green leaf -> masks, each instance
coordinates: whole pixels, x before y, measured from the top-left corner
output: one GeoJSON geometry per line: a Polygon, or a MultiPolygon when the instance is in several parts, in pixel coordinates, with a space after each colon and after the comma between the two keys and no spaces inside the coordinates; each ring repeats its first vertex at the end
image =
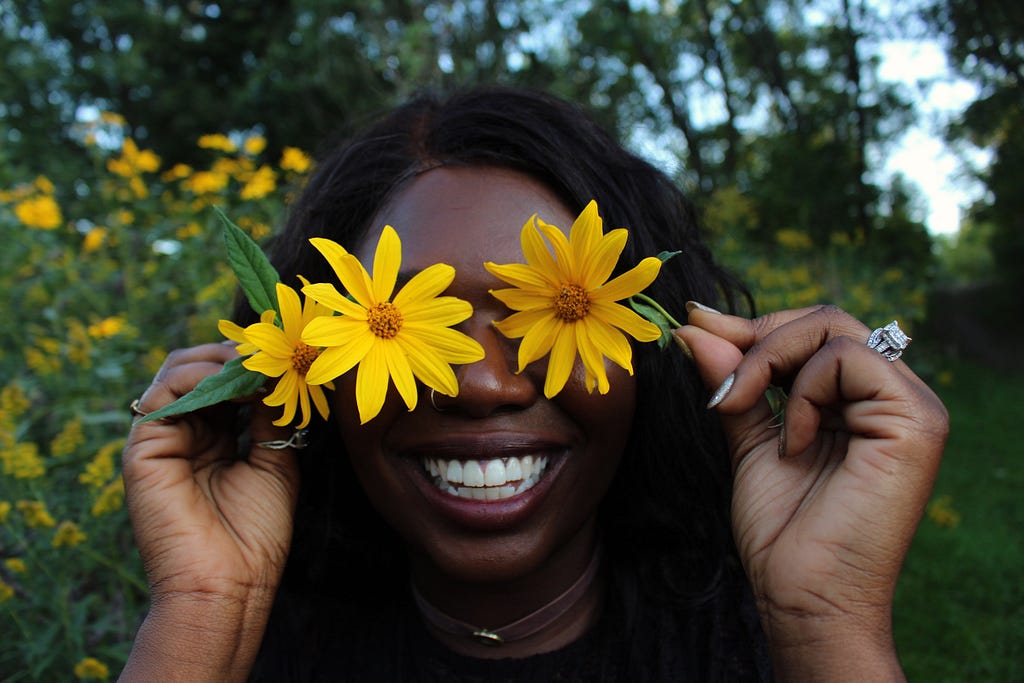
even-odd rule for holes
{"type": "Polygon", "coordinates": [[[663,351],[672,341],[672,331],[673,327],[669,320],[660,310],[649,304],[637,300],[631,296],[627,301],[632,308],[642,317],[656,325],[661,331],[661,335],[656,342],[663,351]]]}
{"type": "Polygon", "coordinates": [[[214,207],[224,226],[224,237],[227,248],[228,260],[253,310],[258,314],[270,309],[278,311],[276,285],[281,279],[259,246],[243,230],[233,223],[227,217],[218,207],[214,207]]]}
{"type": "Polygon", "coordinates": [[[682,252],[679,250],[675,251],[663,251],[658,254],[657,257],[662,263],[664,263],[682,252]]]}
{"type": "Polygon", "coordinates": [[[226,401],[251,395],[264,383],[267,377],[261,373],[249,370],[242,365],[244,357],[239,356],[225,364],[220,373],[205,378],[191,391],[172,403],[143,417],[139,422],[147,422],[190,412],[226,401]]]}

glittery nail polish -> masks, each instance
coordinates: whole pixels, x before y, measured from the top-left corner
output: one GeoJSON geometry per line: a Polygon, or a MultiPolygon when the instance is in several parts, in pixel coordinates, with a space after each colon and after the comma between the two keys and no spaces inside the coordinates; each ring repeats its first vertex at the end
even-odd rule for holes
{"type": "Polygon", "coordinates": [[[729,375],[715,391],[708,402],[707,407],[709,409],[716,407],[722,402],[730,391],[735,381],[735,373],[729,375]]]}

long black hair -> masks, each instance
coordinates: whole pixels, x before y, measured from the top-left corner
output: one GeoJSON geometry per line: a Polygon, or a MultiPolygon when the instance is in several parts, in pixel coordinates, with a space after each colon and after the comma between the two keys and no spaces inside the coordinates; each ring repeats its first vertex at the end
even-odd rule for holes
{"type": "MultiPolygon", "coordinates": [[[[549,187],[574,214],[595,198],[606,225],[631,230],[621,261],[623,269],[663,250],[679,251],[647,292],[680,318],[685,314],[685,301],[694,300],[729,310],[750,299],[732,277],[714,262],[700,235],[694,207],[667,175],[629,151],[580,108],[544,93],[509,88],[475,88],[447,96],[419,95],[322,157],[272,248],[271,258],[285,281],[293,284],[298,273],[316,282],[334,279],[325,262],[308,244],[309,237],[326,236],[354,250],[384,206],[411,178],[438,166],[498,167],[522,172],[549,187]]],[[[678,349],[646,344],[636,348],[637,409],[626,457],[598,513],[605,550],[630,671],[642,673],[645,605],[656,603],[700,614],[708,626],[697,643],[678,643],[679,648],[704,649],[708,673],[725,680],[750,669],[755,648],[737,655],[737,644],[757,639],[741,606],[749,603],[746,583],[737,561],[729,522],[730,466],[719,425],[704,407],[706,395],[695,369],[678,349]]],[[[365,620],[374,610],[359,611],[360,600],[380,611],[381,593],[405,582],[401,546],[358,489],[333,424],[316,425],[312,447],[302,453],[303,483],[293,545],[268,640],[302,627],[306,645],[330,629],[315,614],[328,604],[365,620]]],[[[280,657],[283,649],[265,643],[266,657],[280,657]]],[[[345,620],[344,613],[321,617],[345,620]]]]}

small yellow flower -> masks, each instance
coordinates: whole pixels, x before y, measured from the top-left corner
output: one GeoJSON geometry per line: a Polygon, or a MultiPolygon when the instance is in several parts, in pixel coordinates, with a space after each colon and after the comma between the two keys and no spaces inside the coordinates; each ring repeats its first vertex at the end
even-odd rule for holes
{"type": "Polygon", "coordinates": [[[226,173],[214,171],[199,171],[183,181],[182,186],[186,189],[197,195],[210,194],[218,192],[226,187],[230,177],[226,173]]]}
{"type": "Polygon", "coordinates": [[[326,419],[329,413],[329,406],[321,384],[333,390],[333,384],[326,382],[308,383],[307,376],[310,367],[320,354],[322,349],[304,342],[301,338],[304,328],[317,318],[331,315],[329,310],[308,298],[301,304],[296,290],[278,282],[276,287],[282,327],[278,327],[261,316],[261,322],[249,325],[244,331],[246,341],[258,350],[243,362],[244,367],[271,377],[280,377],[275,390],[263,400],[265,404],[271,406],[284,405],[283,415],[273,423],[282,427],[293,420],[297,406],[301,408],[301,421],[297,428],[305,428],[311,419],[310,398],[321,416],[326,419]]]}
{"type": "Polygon", "coordinates": [[[2,470],[4,474],[8,474],[17,479],[35,479],[43,476],[46,472],[45,464],[38,451],[38,446],[34,443],[29,442],[25,443],[16,443],[0,452],[0,461],[2,461],[2,470]]]}
{"type": "Polygon", "coordinates": [[[44,502],[40,501],[33,501],[23,500],[16,503],[17,508],[22,514],[27,525],[32,528],[50,528],[55,526],[56,522],[48,511],[44,502]]]}
{"type": "Polygon", "coordinates": [[[101,247],[105,242],[107,237],[107,229],[100,226],[96,226],[89,230],[84,237],[82,246],[85,253],[90,253],[95,251],[101,247]]]}
{"type": "Polygon", "coordinates": [[[518,351],[519,373],[531,362],[551,353],[543,392],[550,399],[563,388],[571,373],[577,353],[582,360],[588,392],[596,386],[602,395],[610,389],[603,358],[608,358],[632,374],[632,348],[623,331],[641,342],[655,341],[661,335],[658,328],[618,302],[640,292],[652,282],[660,271],[661,261],[655,257],[646,258],[633,268],[608,282],[628,238],[628,230],[618,228],[604,235],[596,203],[592,200],[573,223],[568,240],[560,229],[533,216],[523,227],[520,237],[527,264],[484,264],[487,270],[514,287],[490,292],[516,313],[493,324],[508,338],[523,338],[518,351]],[[546,248],[542,235],[552,247],[553,254],[546,248]]]}
{"type": "Polygon", "coordinates": [[[354,301],[340,294],[332,284],[323,283],[305,286],[302,292],[343,315],[318,319],[308,326],[302,338],[308,343],[327,347],[310,368],[306,381],[321,383],[339,376],[358,364],[356,380],[356,399],[361,422],[365,423],[378,414],[384,402],[390,381],[394,383],[409,410],[415,409],[418,396],[416,380],[446,395],[457,396],[458,383],[450,364],[472,363],[485,357],[483,348],[469,336],[449,328],[472,316],[472,306],[467,302],[451,296],[438,297],[454,279],[455,269],[445,264],[436,264],[415,275],[392,297],[401,265],[401,245],[399,237],[391,226],[385,226],[375,252],[372,278],[356,257],[331,240],[315,238],[310,241],[325,257],[354,301]]]}
{"type": "Polygon", "coordinates": [[[72,454],[81,446],[85,439],[81,420],[77,417],[68,421],[59,433],[55,436],[50,445],[50,454],[55,457],[60,457],[72,454]]]}
{"type": "Polygon", "coordinates": [[[177,163],[160,176],[162,181],[169,182],[185,178],[192,174],[193,170],[191,166],[183,163],[177,163]]]}
{"type": "Polygon", "coordinates": [[[124,501],[124,486],[122,477],[118,476],[107,484],[97,497],[89,513],[94,517],[98,517],[121,509],[124,501]]]}
{"type": "Polygon", "coordinates": [[[9,585],[2,580],[0,580],[0,604],[1,604],[11,599],[14,595],[14,589],[9,585]]]}
{"type": "Polygon", "coordinates": [[[955,528],[959,523],[961,518],[959,512],[954,509],[952,505],[953,499],[949,494],[939,496],[929,503],[927,507],[927,515],[937,526],[945,528],[955,528]]]}
{"type": "Polygon", "coordinates": [[[301,149],[294,147],[285,147],[282,153],[282,157],[279,165],[282,169],[293,171],[299,173],[305,173],[311,168],[312,162],[309,156],[301,149]]]}
{"type": "Polygon", "coordinates": [[[208,134],[200,137],[198,141],[198,147],[217,150],[228,153],[233,153],[237,151],[237,146],[226,136],[222,134],[208,134]]]}
{"type": "Polygon", "coordinates": [[[79,679],[87,679],[91,678],[104,679],[109,677],[109,671],[107,666],[95,658],[87,657],[77,663],[74,668],[74,674],[79,679]]]}
{"type": "Polygon", "coordinates": [[[265,148],[267,144],[266,138],[260,135],[254,135],[246,139],[243,144],[243,149],[245,153],[254,156],[260,154],[265,148]]]}
{"type": "Polygon", "coordinates": [[[254,173],[251,176],[241,189],[239,194],[241,199],[246,200],[260,199],[273,192],[276,187],[276,174],[269,166],[263,166],[254,173]]]}
{"type": "Polygon", "coordinates": [[[100,448],[94,457],[86,466],[82,473],[78,477],[78,481],[88,487],[97,489],[103,486],[110,480],[114,472],[114,457],[124,446],[125,440],[121,438],[109,442],[100,448]]]}
{"type": "Polygon", "coordinates": [[[36,189],[42,193],[52,195],[55,191],[55,185],[47,177],[40,175],[35,180],[33,184],[36,189]]]}
{"type": "Polygon", "coordinates": [[[6,524],[12,506],[9,501],[0,501],[0,524],[6,524]]]}
{"type": "Polygon", "coordinates": [[[74,522],[65,520],[61,522],[54,534],[51,544],[53,548],[66,547],[74,547],[86,540],[87,537],[74,522]]]}
{"type": "Polygon", "coordinates": [[[121,316],[110,316],[88,326],[88,335],[94,339],[103,339],[115,336],[125,330],[128,322],[121,316]]]}
{"type": "Polygon", "coordinates": [[[5,560],[4,564],[12,573],[19,574],[23,574],[27,571],[27,567],[23,559],[14,557],[5,560]]]}
{"type": "Polygon", "coordinates": [[[19,221],[28,227],[45,230],[55,229],[61,225],[63,220],[60,208],[52,196],[46,195],[40,195],[23,200],[15,205],[14,212],[19,221]]]}
{"type": "MultiPolygon", "coordinates": [[[[228,339],[237,343],[236,349],[239,354],[244,356],[253,354],[260,350],[258,346],[249,341],[246,335],[244,328],[230,320],[222,319],[218,321],[218,329],[222,335],[228,339]]],[[[260,317],[260,322],[273,325],[276,318],[276,311],[271,309],[263,312],[260,317]]]]}

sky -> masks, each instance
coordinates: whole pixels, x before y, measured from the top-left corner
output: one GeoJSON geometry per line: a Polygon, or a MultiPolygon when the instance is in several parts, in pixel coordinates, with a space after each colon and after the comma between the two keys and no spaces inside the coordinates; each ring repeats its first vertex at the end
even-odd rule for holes
{"type": "Polygon", "coordinates": [[[977,86],[954,76],[951,72],[942,46],[934,41],[889,41],[880,46],[879,77],[884,80],[904,84],[909,94],[916,99],[919,116],[918,122],[909,128],[889,154],[882,171],[883,175],[901,173],[920,188],[925,202],[923,220],[932,234],[948,234],[958,231],[963,209],[982,195],[985,187],[970,178],[969,168],[983,168],[988,162],[989,155],[983,149],[961,148],[958,155],[943,138],[942,131],[946,124],[957,117],[977,94],[977,86]]]}

